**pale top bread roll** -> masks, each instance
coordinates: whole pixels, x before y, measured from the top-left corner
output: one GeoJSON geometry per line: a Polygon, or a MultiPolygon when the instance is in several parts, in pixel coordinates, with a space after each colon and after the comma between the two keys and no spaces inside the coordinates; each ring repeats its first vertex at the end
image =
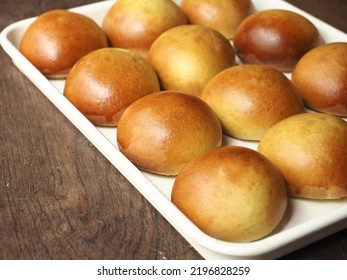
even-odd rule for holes
{"type": "Polygon", "coordinates": [[[280,172],[268,159],[255,151],[244,147],[230,146],[225,146],[207,152],[193,159],[177,176],[172,189],[171,200],[192,222],[208,235],[221,240],[232,242],[249,242],[263,238],[271,233],[281,221],[286,211],[287,201],[287,192],[285,182],[280,172]]]}
{"type": "Polygon", "coordinates": [[[271,127],[260,141],[258,151],[267,157],[276,165],[283,175],[287,183],[290,195],[296,197],[315,199],[339,199],[347,197],[347,124],[344,120],[332,115],[320,113],[304,113],[287,118],[271,127]]]}
{"type": "Polygon", "coordinates": [[[234,38],[234,46],[237,54],[243,63],[252,64],[265,64],[273,67],[280,71],[291,71],[300,58],[308,51],[322,43],[322,39],[317,28],[305,17],[297,13],[288,10],[272,9],[254,13],[244,19],[237,29],[234,38]]]}
{"type": "Polygon", "coordinates": [[[200,97],[213,108],[222,123],[223,131],[230,136],[245,140],[259,140],[270,127],[279,121],[292,115],[304,112],[304,104],[300,93],[287,77],[282,73],[271,67],[262,65],[238,65],[227,69],[219,73],[208,82],[200,97]]]}
{"type": "Polygon", "coordinates": [[[40,71],[49,78],[65,78],[73,65],[81,58],[85,55],[97,49],[107,47],[108,45],[107,39],[105,34],[99,26],[91,19],[84,15],[65,10],[52,10],[40,15],[28,28],[25,32],[21,41],[19,49],[22,54],[40,71]]]}
{"type": "Polygon", "coordinates": [[[164,175],[176,175],[182,168],[186,164],[195,157],[204,152],[213,148],[220,146],[222,141],[222,131],[220,123],[217,117],[211,108],[203,101],[197,97],[175,91],[163,91],[148,95],[136,101],[127,108],[119,121],[117,132],[117,141],[120,151],[139,168],[152,173],[164,175]]]}
{"type": "Polygon", "coordinates": [[[233,47],[227,39],[217,31],[200,25],[182,25],[166,31],[159,36],[152,45],[148,53],[148,60],[157,72],[162,88],[168,90],[176,90],[185,92],[189,94],[199,96],[209,80],[218,73],[223,70],[234,65],[235,61],[235,53],[233,47]]]}

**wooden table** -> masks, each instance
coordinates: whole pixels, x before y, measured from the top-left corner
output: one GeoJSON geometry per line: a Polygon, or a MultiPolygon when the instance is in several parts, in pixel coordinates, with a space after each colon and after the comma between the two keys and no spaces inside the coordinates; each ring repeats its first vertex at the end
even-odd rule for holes
{"type": "MultiPolygon", "coordinates": [[[[0,49],[0,86],[0,259],[201,259],[201,257],[180,235],[137,191],[39,91],[12,63],[9,57],[0,49]]],[[[2,0],[0,12],[0,30],[18,20],[38,15],[50,9],[75,7],[93,2],[93,0],[36,1],[2,0]]],[[[347,229],[283,257],[285,259],[347,259],[347,229]]],[[[336,27],[347,32],[347,5],[345,0],[289,0],[295,5],[336,27]]]]}

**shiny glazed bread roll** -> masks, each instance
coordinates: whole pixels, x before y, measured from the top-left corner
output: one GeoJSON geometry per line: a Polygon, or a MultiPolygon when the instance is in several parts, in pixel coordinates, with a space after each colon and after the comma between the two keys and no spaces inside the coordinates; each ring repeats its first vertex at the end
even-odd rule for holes
{"type": "Polygon", "coordinates": [[[243,63],[252,64],[265,64],[273,67],[280,71],[291,71],[300,58],[308,51],[322,43],[321,37],[317,29],[310,21],[300,14],[288,10],[274,9],[254,13],[244,19],[237,29],[234,38],[234,46],[237,54],[243,63]]]}
{"type": "Polygon", "coordinates": [[[180,6],[184,12],[187,16],[190,24],[199,24],[216,30],[222,34],[228,39],[232,39],[236,30],[236,29],[241,22],[250,12],[250,0],[199,0],[200,1],[192,0],[181,0],[180,6]]]}
{"type": "Polygon", "coordinates": [[[83,15],[65,10],[52,10],[41,15],[31,24],[25,32],[20,44],[20,52],[40,71],[49,78],[65,78],[73,65],[82,57],[90,52],[100,48],[104,48],[108,45],[106,36],[100,27],[91,19],[83,15]]]}
{"type": "Polygon", "coordinates": [[[284,179],[276,167],[265,157],[253,150],[244,147],[230,146],[225,146],[207,152],[193,159],[177,176],[173,186],[171,200],[194,224],[207,234],[221,240],[233,242],[249,242],[263,238],[273,231],[283,218],[287,204],[287,192],[284,179]]]}
{"type": "Polygon", "coordinates": [[[314,48],[303,56],[299,61],[292,74],[292,80],[296,87],[300,90],[306,105],[311,108],[320,112],[333,114],[339,116],[347,117],[347,42],[335,42],[314,48]]]}
{"type": "Polygon", "coordinates": [[[119,121],[117,132],[117,140],[120,151],[139,168],[152,173],[164,175],[176,175],[182,168],[186,164],[195,157],[206,151],[221,145],[222,137],[222,132],[220,123],[213,111],[207,104],[197,97],[175,91],[164,91],[148,95],[136,101],[127,108],[119,121]]]}
{"type": "Polygon", "coordinates": [[[222,123],[223,131],[230,136],[246,140],[259,140],[270,127],[279,121],[292,115],[304,112],[304,105],[301,95],[288,78],[282,73],[269,66],[259,65],[238,65],[227,69],[219,73],[208,82],[201,95],[202,99],[209,104],[216,113],[222,123]]]}
{"type": "Polygon", "coordinates": [[[148,1],[138,0],[119,0],[115,2],[107,13],[103,20],[102,27],[108,36],[113,47],[126,48],[139,53],[144,56],[146,56],[149,49],[154,40],[163,32],[173,27],[180,25],[187,24],[187,18],[180,8],[171,0],[152,0],[148,1]]]}
{"type": "Polygon", "coordinates": [[[276,165],[283,175],[287,183],[290,195],[296,197],[300,197],[314,199],[338,199],[347,197],[347,124],[344,120],[332,115],[320,113],[305,113],[290,117],[276,124],[268,130],[260,142],[258,147],[258,151],[267,157],[276,165]]]}
{"type": "Polygon", "coordinates": [[[159,90],[159,83],[156,74],[145,58],[140,55],[124,49],[110,48],[105,48],[94,51],[85,56],[77,62],[71,70],[65,82],[64,96],[94,124],[102,126],[116,126],[121,115],[126,108],[133,102],[143,96],[159,90]]]}

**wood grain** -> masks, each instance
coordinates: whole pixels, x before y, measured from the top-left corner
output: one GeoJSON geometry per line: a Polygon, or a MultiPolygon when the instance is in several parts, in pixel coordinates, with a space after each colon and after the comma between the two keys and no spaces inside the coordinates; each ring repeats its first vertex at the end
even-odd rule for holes
{"type": "MultiPolygon", "coordinates": [[[[203,259],[180,235],[98,151],[39,91],[13,64],[1,48],[0,53],[1,76],[0,81],[0,259],[203,259]]],[[[68,8],[95,2],[92,0],[34,1],[6,0],[1,2],[0,29],[15,21],[37,15],[54,8],[68,8]]],[[[347,259],[347,229],[284,257],[286,259],[347,259]]],[[[345,16],[347,9],[345,1],[331,0],[313,0],[307,1],[289,0],[318,17],[345,31],[347,30],[345,16]]]]}

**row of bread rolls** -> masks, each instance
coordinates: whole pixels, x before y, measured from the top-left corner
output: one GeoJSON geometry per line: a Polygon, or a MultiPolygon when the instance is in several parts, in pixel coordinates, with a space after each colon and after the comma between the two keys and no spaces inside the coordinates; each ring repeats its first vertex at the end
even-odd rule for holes
{"type": "Polygon", "coordinates": [[[304,113],[304,104],[316,110],[346,117],[346,72],[346,42],[323,45],[318,30],[306,18],[290,11],[272,10],[250,13],[250,1],[181,1],[181,7],[167,0],[143,1],[118,0],[106,14],[101,28],[83,16],[65,11],[52,11],[39,17],[24,35],[20,49],[35,66],[49,77],[67,77],[63,94],[95,125],[117,126],[117,142],[121,152],[142,170],[163,175],[177,175],[172,192],[172,202],[204,231],[214,237],[227,241],[246,242],[262,238],[274,230],[284,216],[287,203],[287,188],[291,196],[319,199],[339,199],[347,196],[347,123],[328,114],[304,113]],[[223,133],[240,139],[260,141],[258,151],[237,147],[221,147],[223,133]],[[240,17],[234,16],[237,21],[222,27],[210,17],[203,18],[204,5],[208,12],[224,12],[227,6],[240,17]],[[235,66],[235,54],[247,65],[235,66]],[[292,82],[281,71],[292,71],[292,82]],[[79,18],[79,28],[73,28],[74,17],[79,18]],[[105,47],[105,38],[109,38],[112,48],[105,47]],[[78,42],[91,47],[78,49],[78,42]],[[127,21],[122,19],[122,13],[127,14],[127,21]],[[62,33],[59,27],[70,31],[62,33]],[[233,46],[228,42],[233,37],[233,46]],[[40,52],[41,46],[47,52],[40,52]],[[161,20],[158,13],[166,18],[161,20]],[[65,23],[58,26],[56,21],[65,23]]]}
{"type": "MultiPolygon", "coordinates": [[[[155,1],[149,3],[124,0],[116,2],[105,16],[103,23],[105,33],[90,19],[85,16],[62,10],[57,10],[46,13],[37,18],[24,34],[20,47],[21,52],[41,71],[47,76],[53,78],[64,78],[75,63],[82,57],[93,50],[107,46],[107,38],[118,37],[106,30],[120,28],[126,33],[131,34],[133,42],[141,44],[144,33],[153,35],[144,46],[134,46],[112,43],[115,47],[148,52],[150,48],[148,61],[155,70],[162,89],[170,89],[182,91],[199,96],[209,80],[219,72],[233,65],[235,61],[235,51],[244,63],[268,65],[278,70],[292,70],[302,56],[315,47],[315,52],[308,53],[295,68],[292,81],[301,91],[306,105],[312,109],[347,117],[346,84],[346,43],[329,44],[316,48],[321,42],[320,34],[312,23],[302,16],[292,12],[283,10],[268,10],[254,13],[245,18],[235,29],[236,34],[234,40],[235,50],[221,33],[194,24],[188,25],[182,20],[184,16],[178,6],[169,0],[160,0],[161,5],[154,5],[155,1]],[[117,21],[119,14],[128,19],[127,29],[135,28],[140,33],[136,36],[129,31],[125,32],[126,28],[117,21]],[[166,19],[161,21],[156,15],[156,24],[151,24],[152,15],[158,13],[166,19]],[[135,18],[140,12],[142,17],[135,18]],[[324,59],[327,55],[330,59],[324,59]]],[[[203,5],[205,1],[196,1],[194,5],[203,5]]],[[[189,1],[181,1],[182,8],[189,1]]],[[[208,4],[208,12],[211,8],[214,2],[208,4]]],[[[214,4],[218,7],[224,0],[214,4]]],[[[189,12],[202,11],[197,8],[189,12]]],[[[121,39],[125,34],[118,34],[121,39]]]]}
{"type": "Polygon", "coordinates": [[[251,5],[249,0],[239,1],[232,0],[216,1],[204,0],[196,1],[182,0],[179,6],[170,0],[139,1],[119,0],[114,3],[104,17],[101,28],[87,16],[63,10],[50,11],[38,17],[26,31],[20,45],[20,51],[43,73],[50,78],[65,78],[74,64],[85,55],[94,50],[107,47],[125,48],[140,53],[146,57],[150,49],[149,61],[156,72],[162,89],[170,89],[182,91],[192,94],[200,95],[207,82],[217,73],[235,64],[235,54],[245,64],[256,64],[267,65],[281,71],[292,71],[304,54],[313,48],[318,49],[299,64],[294,71],[293,82],[301,90],[306,105],[313,109],[342,116],[347,116],[345,71],[338,65],[346,63],[346,43],[339,44],[329,47],[315,48],[323,43],[317,28],[304,16],[285,10],[268,10],[256,12],[250,9],[251,5]],[[229,45],[227,39],[233,38],[233,48],[229,45]],[[336,57],[332,61],[324,59],[325,56],[336,57]],[[224,49],[216,52],[213,47],[224,49]],[[320,86],[317,79],[327,86],[320,86]],[[203,33],[211,33],[209,39],[203,33]],[[324,82],[330,76],[336,77],[324,82]],[[317,67],[324,62],[324,67],[317,67]],[[168,63],[173,67],[165,67],[168,63]]]}
{"type": "Polygon", "coordinates": [[[196,1],[186,0],[180,1],[180,6],[170,0],[154,0],[150,1],[132,0],[118,0],[109,9],[103,19],[101,27],[97,26],[91,19],[83,15],[63,10],[50,11],[38,17],[31,25],[25,33],[20,46],[21,52],[32,61],[37,68],[50,77],[62,77],[80,57],[93,50],[107,45],[105,35],[107,36],[110,46],[129,49],[146,56],[153,42],[163,33],[169,29],[182,25],[200,25],[215,30],[226,38],[233,39],[238,56],[246,63],[257,63],[268,64],[281,70],[291,70],[293,65],[305,52],[321,43],[319,33],[313,24],[301,15],[286,10],[270,10],[263,12],[251,12],[251,2],[247,0],[224,0],[220,1],[202,0],[196,1]]]}

